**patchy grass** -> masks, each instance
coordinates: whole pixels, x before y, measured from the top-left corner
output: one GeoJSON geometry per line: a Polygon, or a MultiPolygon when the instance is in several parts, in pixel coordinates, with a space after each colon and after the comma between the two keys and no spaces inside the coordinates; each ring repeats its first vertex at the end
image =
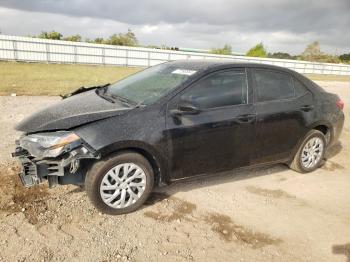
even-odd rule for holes
{"type": "Polygon", "coordinates": [[[140,68],[135,68],[111,66],[74,65],[64,64],[23,63],[11,62],[0,62],[0,95],[8,95],[15,93],[18,95],[55,95],[64,94],[83,86],[92,86],[116,81],[140,70],[140,68]]]}
{"type": "MultiPolygon", "coordinates": [[[[24,62],[0,62],[0,95],[8,95],[15,93],[18,95],[57,95],[64,94],[83,86],[91,86],[101,84],[114,82],[140,70],[142,68],[136,68],[113,66],[74,65],[66,64],[22,63],[24,62]]],[[[326,81],[350,81],[350,76],[320,75],[312,75],[306,75],[313,80],[326,81]]]]}

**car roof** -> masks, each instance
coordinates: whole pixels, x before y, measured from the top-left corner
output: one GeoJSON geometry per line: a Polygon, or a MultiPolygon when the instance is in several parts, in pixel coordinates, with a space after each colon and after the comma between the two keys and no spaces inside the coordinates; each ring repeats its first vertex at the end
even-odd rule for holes
{"type": "Polygon", "coordinates": [[[302,74],[290,69],[283,67],[267,64],[251,62],[231,61],[228,59],[205,59],[207,60],[201,59],[191,59],[187,60],[179,60],[168,62],[166,63],[172,65],[181,69],[194,70],[199,71],[203,73],[209,73],[217,70],[237,67],[238,68],[254,68],[276,70],[282,72],[288,73],[296,78],[300,81],[313,93],[320,92],[324,92],[324,90],[314,82],[302,74]]]}
{"type": "Polygon", "coordinates": [[[167,63],[184,69],[201,71],[213,69],[218,69],[230,67],[252,67],[256,68],[275,69],[282,71],[289,72],[295,72],[286,68],[273,65],[265,64],[250,62],[245,62],[233,61],[214,59],[207,60],[201,59],[196,59],[190,60],[192,59],[188,60],[178,60],[169,62],[167,63]]]}

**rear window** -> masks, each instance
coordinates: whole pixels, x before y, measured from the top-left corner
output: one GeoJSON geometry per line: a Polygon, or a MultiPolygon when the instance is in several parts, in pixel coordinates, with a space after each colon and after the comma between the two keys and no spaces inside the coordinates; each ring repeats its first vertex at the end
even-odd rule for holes
{"type": "Polygon", "coordinates": [[[303,85],[300,81],[295,78],[293,78],[294,82],[295,92],[295,96],[298,97],[305,95],[305,94],[309,92],[308,91],[304,84],[303,85]]]}
{"type": "Polygon", "coordinates": [[[259,102],[266,101],[285,99],[293,98],[295,94],[294,89],[292,77],[288,74],[282,73],[276,71],[260,69],[254,69],[254,75],[255,81],[257,88],[257,98],[259,102]]]}

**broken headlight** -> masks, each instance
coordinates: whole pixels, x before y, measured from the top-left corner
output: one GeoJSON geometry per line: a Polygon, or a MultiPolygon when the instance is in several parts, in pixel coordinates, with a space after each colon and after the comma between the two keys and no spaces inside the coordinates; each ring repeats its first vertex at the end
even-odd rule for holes
{"type": "Polygon", "coordinates": [[[53,158],[58,156],[65,152],[68,152],[73,149],[77,147],[81,144],[81,140],[75,133],[66,131],[56,131],[58,132],[53,132],[33,134],[24,136],[19,140],[19,144],[22,148],[26,149],[29,153],[35,157],[40,158],[53,158]]]}

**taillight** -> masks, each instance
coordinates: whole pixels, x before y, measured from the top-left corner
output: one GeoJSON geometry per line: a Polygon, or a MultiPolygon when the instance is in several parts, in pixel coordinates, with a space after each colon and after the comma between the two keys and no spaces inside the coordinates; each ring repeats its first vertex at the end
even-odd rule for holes
{"type": "Polygon", "coordinates": [[[344,102],[340,99],[339,98],[336,102],[336,106],[341,110],[343,110],[344,106],[344,102]]]}

